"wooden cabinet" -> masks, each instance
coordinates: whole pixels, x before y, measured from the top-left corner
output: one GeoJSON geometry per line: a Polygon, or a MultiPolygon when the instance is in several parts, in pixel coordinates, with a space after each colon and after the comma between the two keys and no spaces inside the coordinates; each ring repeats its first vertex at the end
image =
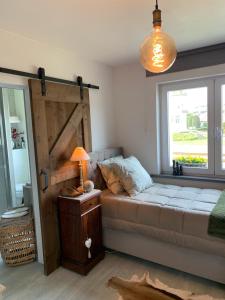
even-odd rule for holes
{"type": "Polygon", "coordinates": [[[100,260],[104,258],[104,251],[102,243],[102,233],[101,210],[101,206],[99,198],[101,192],[98,189],[75,198],[62,196],[58,197],[59,216],[60,224],[61,252],[62,252],[61,259],[62,266],[75,271],[81,274],[86,275],[100,260]],[[88,256],[88,249],[85,245],[85,242],[89,239],[91,239],[90,252],[88,256]]]}

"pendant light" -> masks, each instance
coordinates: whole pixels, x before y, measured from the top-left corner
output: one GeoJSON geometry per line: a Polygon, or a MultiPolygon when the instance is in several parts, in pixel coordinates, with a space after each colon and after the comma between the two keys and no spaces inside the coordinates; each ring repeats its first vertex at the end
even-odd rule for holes
{"type": "Polygon", "coordinates": [[[176,59],[177,52],[175,43],[173,39],[167,34],[161,31],[161,23],[162,25],[161,16],[161,11],[158,7],[158,1],[156,0],[156,4],[155,9],[153,12],[153,31],[151,35],[146,37],[142,45],[140,50],[141,54],[141,62],[144,68],[149,71],[153,73],[160,73],[164,72],[170,68],[174,63],[176,59]]]}

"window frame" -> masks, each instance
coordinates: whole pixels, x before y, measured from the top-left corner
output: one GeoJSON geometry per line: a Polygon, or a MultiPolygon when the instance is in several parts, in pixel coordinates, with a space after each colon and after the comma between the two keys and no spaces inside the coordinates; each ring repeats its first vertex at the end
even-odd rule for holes
{"type": "Polygon", "coordinates": [[[210,175],[214,176],[215,172],[215,152],[214,141],[215,137],[214,133],[215,115],[214,106],[215,108],[215,81],[212,79],[198,79],[194,80],[189,80],[159,85],[160,115],[160,125],[161,159],[161,173],[172,173],[172,168],[170,165],[170,152],[169,143],[170,145],[168,114],[169,107],[168,106],[168,101],[167,92],[172,91],[190,89],[205,87],[207,87],[207,104],[208,112],[207,110],[208,122],[208,168],[187,167],[183,167],[185,175],[201,175],[205,176],[210,175]]]}
{"type": "Polygon", "coordinates": [[[220,176],[225,175],[225,169],[222,168],[222,156],[223,152],[222,147],[223,136],[222,129],[223,128],[222,123],[222,88],[223,84],[225,87],[225,77],[221,78],[219,78],[215,79],[215,127],[214,131],[215,139],[215,175],[219,175],[220,176]]]}

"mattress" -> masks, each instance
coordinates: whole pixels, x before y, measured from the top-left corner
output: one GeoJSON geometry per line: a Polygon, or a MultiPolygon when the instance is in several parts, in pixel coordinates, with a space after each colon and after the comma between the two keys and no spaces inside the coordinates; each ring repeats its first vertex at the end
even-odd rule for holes
{"type": "Polygon", "coordinates": [[[125,193],[118,195],[114,195],[108,190],[103,191],[101,196],[103,223],[103,229],[106,228],[125,231],[131,233],[138,233],[148,238],[153,238],[181,246],[225,257],[225,240],[213,237],[208,235],[208,224],[209,216],[221,194],[221,190],[203,189],[170,185],[155,184],[141,193],[131,198],[125,193]]]}

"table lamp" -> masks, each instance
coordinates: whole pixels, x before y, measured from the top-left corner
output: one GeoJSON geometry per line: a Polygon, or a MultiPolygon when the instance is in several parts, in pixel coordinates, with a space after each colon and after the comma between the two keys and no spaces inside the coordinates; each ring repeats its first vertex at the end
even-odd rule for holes
{"type": "Polygon", "coordinates": [[[80,179],[80,185],[83,192],[83,174],[82,161],[86,161],[90,159],[89,155],[87,153],[83,147],[76,147],[70,159],[70,161],[75,162],[79,162],[80,179]]]}

